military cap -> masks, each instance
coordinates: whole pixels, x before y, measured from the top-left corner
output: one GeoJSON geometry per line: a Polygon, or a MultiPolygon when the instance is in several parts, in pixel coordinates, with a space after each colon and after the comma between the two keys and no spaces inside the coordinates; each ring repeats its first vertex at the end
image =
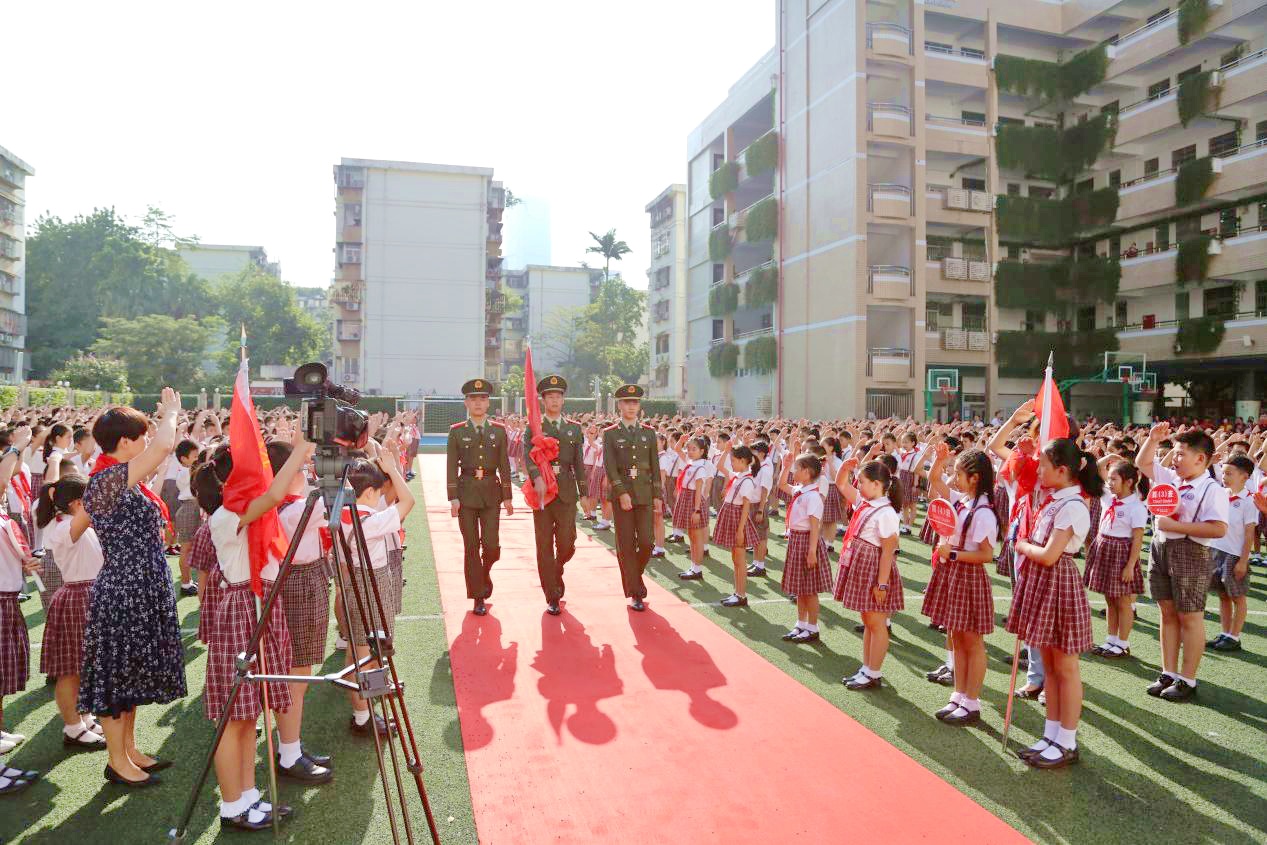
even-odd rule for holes
{"type": "Polygon", "coordinates": [[[645,394],[644,388],[636,384],[625,384],[618,388],[614,394],[614,398],[618,400],[623,399],[641,399],[645,394]]]}
{"type": "Polygon", "coordinates": [[[493,389],[493,385],[486,379],[477,378],[470,380],[463,384],[461,391],[463,395],[467,397],[474,396],[489,396],[493,389]]]}
{"type": "Polygon", "coordinates": [[[546,392],[555,391],[566,393],[568,387],[566,379],[556,374],[545,377],[540,380],[537,385],[538,394],[545,396],[546,392]]]}

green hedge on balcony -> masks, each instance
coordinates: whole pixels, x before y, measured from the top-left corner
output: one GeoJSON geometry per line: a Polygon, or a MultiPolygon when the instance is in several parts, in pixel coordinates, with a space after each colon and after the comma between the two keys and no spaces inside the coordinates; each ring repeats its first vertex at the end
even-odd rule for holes
{"type": "Polygon", "coordinates": [[[1208,156],[1186,162],[1178,170],[1175,185],[1175,193],[1176,205],[1182,207],[1196,203],[1204,197],[1213,181],[1214,177],[1212,157],[1208,156]]]}
{"type": "Polygon", "coordinates": [[[758,176],[771,171],[776,167],[778,161],[779,147],[778,132],[771,131],[750,145],[745,154],[745,165],[749,176],[758,176]]]}
{"type": "Polygon", "coordinates": [[[744,348],[744,368],[756,373],[768,373],[774,371],[777,366],[777,342],[774,336],[763,336],[748,341],[744,348]]]}
{"type": "Polygon", "coordinates": [[[745,303],[749,308],[762,307],[773,304],[777,301],[778,289],[778,271],[776,266],[770,266],[756,269],[752,271],[744,287],[745,303]]]}
{"type": "Polygon", "coordinates": [[[1177,26],[1180,45],[1186,45],[1194,36],[1203,32],[1211,12],[1207,0],[1182,0],[1179,5],[1177,26]]]}
{"type": "Polygon", "coordinates": [[[1057,182],[1066,182],[1092,166],[1099,155],[1112,145],[1116,124],[1113,114],[1102,114],[1096,117],[1063,130],[1044,126],[1003,125],[998,128],[996,144],[1000,168],[1012,170],[1020,170],[1029,175],[1057,182]]]}
{"type": "Polygon", "coordinates": [[[1115,329],[1100,329],[1087,332],[1055,332],[999,331],[995,351],[1000,376],[1039,379],[1046,365],[1049,352],[1054,353],[1054,372],[1061,377],[1087,375],[1102,370],[1104,351],[1118,351],[1119,344],[1115,329]]]}
{"type": "Polygon", "coordinates": [[[1202,281],[1207,278],[1210,259],[1209,250],[1209,245],[1213,239],[1211,235],[1203,233],[1183,240],[1178,245],[1175,267],[1175,281],[1181,287],[1189,281],[1202,281]]]}
{"type": "Polygon", "coordinates": [[[1120,264],[1116,259],[1093,257],[1075,261],[1041,262],[1000,261],[995,277],[996,301],[999,307],[1044,311],[1050,313],[1066,313],[1071,305],[1115,302],[1121,278],[1120,264]]]}
{"type": "Polygon", "coordinates": [[[1062,199],[1048,199],[1001,195],[996,200],[996,218],[1000,236],[1004,241],[1057,246],[1068,245],[1077,231],[1111,224],[1116,218],[1120,199],[1117,188],[1107,187],[1085,194],[1080,194],[1062,199]]]}
{"type": "Polygon", "coordinates": [[[732,283],[724,283],[709,289],[709,312],[712,317],[723,317],[734,313],[738,309],[739,293],[739,287],[732,283]]]}
{"type": "Polygon", "coordinates": [[[726,194],[735,190],[738,185],[738,163],[731,161],[726,161],[711,174],[709,183],[710,195],[713,200],[718,200],[726,194]]]}
{"type": "Polygon", "coordinates": [[[1216,110],[1219,106],[1220,92],[1210,84],[1212,71],[1207,70],[1187,77],[1180,83],[1177,95],[1177,107],[1181,124],[1185,127],[1193,120],[1204,113],[1216,110]]]}
{"type": "Polygon", "coordinates": [[[1106,46],[1100,45],[1079,53],[1063,64],[1000,54],[995,57],[994,66],[996,81],[1000,89],[1023,96],[1036,96],[1046,100],[1070,100],[1088,91],[1104,79],[1108,62],[1106,46]]]}
{"type": "Polygon", "coordinates": [[[731,254],[732,244],[730,233],[728,226],[724,224],[710,232],[709,241],[709,252],[710,260],[716,262],[724,261],[731,254]]]}
{"type": "Polygon", "coordinates": [[[710,347],[708,354],[708,363],[710,375],[715,378],[734,376],[738,370],[739,348],[734,342],[724,342],[710,347]]]}
{"type": "Polygon", "coordinates": [[[777,236],[778,230],[778,206],[776,198],[770,197],[755,204],[748,211],[745,224],[746,240],[751,243],[771,240],[777,236]]]}
{"type": "Polygon", "coordinates": [[[1175,354],[1190,355],[1205,355],[1214,352],[1223,340],[1226,328],[1223,318],[1216,316],[1204,316],[1180,321],[1173,349],[1175,354]]]}

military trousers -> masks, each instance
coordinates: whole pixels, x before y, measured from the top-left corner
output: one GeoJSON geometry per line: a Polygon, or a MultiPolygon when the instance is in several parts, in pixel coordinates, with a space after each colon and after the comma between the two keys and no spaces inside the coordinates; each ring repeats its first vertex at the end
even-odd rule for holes
{"type": "Polygon", "coordinates": [[[614,523],[618,561],[625,596],[631,598],[646,598],[647,590],[643,580],[643,574],[650,558],[654,542],[653,533],[652,505],[635,505],[628,512],[622,509],[616,496],[614,503],[614,523]]]}
{"type": "Polygon", "coordinates": [[[462,505],[459,509],[458,521],[464,544],[464,567],[468,599],[486,599],[492,595],[492,583],[488,573],[500,556],[499,533],[499,505],[480,508],[462,505]]]}
{"type": "Polygon", "coordinates": [[[576,521],[576,503],[562,503],[557,497],[542,509],[533,511],[537,566],[542,589],[547,602],[557,601],[564,596],[563,567],[574,556],[577,532],[576,521]]]}

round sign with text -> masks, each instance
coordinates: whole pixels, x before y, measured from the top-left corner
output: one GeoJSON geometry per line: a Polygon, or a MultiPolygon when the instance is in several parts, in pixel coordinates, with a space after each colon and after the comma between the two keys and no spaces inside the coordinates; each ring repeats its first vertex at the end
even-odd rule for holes
{"type": "Polygon", "coordinates": [[[956,526],[956,517],[953,507],[944,499],[939,498],[929,502],[927,510],[927,518],[938,535],[944,539],[953,536],[956,526]]]}
{"type": "Polygon", "coordinates": [[[1156,516],[1167,517],[1171,516],[1179,509],[1179,491],[1172,485],[1163,483],[1153,486],[1150,490],[1147,497],[1147,506],[1150,512],[1156,516]]]}

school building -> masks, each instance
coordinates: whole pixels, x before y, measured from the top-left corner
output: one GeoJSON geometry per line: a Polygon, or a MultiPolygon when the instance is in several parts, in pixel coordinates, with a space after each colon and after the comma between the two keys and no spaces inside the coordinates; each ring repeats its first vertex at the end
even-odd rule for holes
{"type": "Polygon", "coordinates": [[[725,99],[688,138],[685,397],[698,411],[795,417],[990,414],[1033,395],[1050,352],[1075,407],[1115,417],[1167,406],[1223,416],[1256,416],[1267,396],[1267,47],[1267,6],[1253,0],[1186,0],[1182,3],[1096,0],[781,0],[770,5],[777,22],[777,45],[734,85],[725,99]]]}

